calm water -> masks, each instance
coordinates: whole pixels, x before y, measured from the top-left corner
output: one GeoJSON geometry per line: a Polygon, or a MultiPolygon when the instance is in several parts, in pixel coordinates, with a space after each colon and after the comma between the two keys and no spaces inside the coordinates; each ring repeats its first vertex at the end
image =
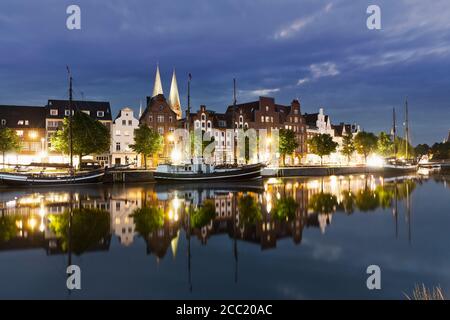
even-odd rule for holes
{"type": "Polygon", "coordinates": [[[417,282],[432,286],[440,285],[449,297],[450,293],[450,191],[448,184],[450,177],[382,179],[378,177],[353,176],[318,179],[301,179],[267,180],[261,183],[222,186],[206,185],[158,185],[40,189],[0,189],[0,298],[226,298],[310,299],[319,298],[404,298],[403,293],[411,291],[417,282]],[[82,290],[69,293],[66,287],[66,268],[70,260],[82,269],[82,290]],[[382,291],[369,291],[366,286],[366,268],[374,263],[382,269],[382,291]],[[70,198],[74,210],[70,213],[70,198]]]}

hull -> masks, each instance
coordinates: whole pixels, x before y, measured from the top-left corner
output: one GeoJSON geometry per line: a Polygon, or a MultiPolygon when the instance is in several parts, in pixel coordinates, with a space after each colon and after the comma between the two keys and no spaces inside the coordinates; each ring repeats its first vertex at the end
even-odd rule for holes
{"type": "Polygon", "coordinates": [[[262,165],[252,165],[240,168],[219,170],[213,173],[202,173],[198,174],[192,173],[171,173],[155,172],[154,177],[157,181],[164,182],[179,182],[188,183],[211,182],[234,181],[243,181],[248,180],[259,179],[262,177],[261,173],[262,165]]]}
{"type": "Polygon", "coordinates": [[[18,174],[0,173],[0,184],[11,186],[43,186],[66,185],[89,184],[102,182],[105,173],[103,170],[89,173],[71,176],[59,176],[55,177],[34,175],[24,175],[18,174]]]}

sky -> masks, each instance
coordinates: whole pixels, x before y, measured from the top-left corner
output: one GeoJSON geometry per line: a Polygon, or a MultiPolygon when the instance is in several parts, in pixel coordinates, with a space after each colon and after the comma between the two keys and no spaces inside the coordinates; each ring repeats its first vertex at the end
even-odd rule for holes
{"type": "Polygon", "coordinates": [[[152,93],[156,64],[160,66],[164,92],[168,97],[172,71],[176,69],[182,105],[187,106],[187,74],[192,73],[191,97],[195,111],[202,103],[210,109],[223,112],[233,100],[233,78],[237,78],[238,102],[256,101],[260,95],[274,97],[277,103],[288,104],[294,99],[300,99],[303,112],[314,113],[322,106],[334,123],[356,122],[366,131],[390,131],[393,107],[397,108],[399,121],[403,121],[405,98],[409,100],[412,144],[440,142],[447,137],[450,125],[450,0],[388,0],[384,1],[348,0],[325,1],[319,0],[104,0],[1,0],[0,5],[0,104],[31,105],[45,105],[48,99],[65,99],[68,95],[66,65],[70,65],[74,79],[75,99],[110,101],[114,113],[126,105],[138,110],[140,102],[152,93]],[[77,4],[81,10],[81,30],[70,30],[66,28],[67,6],[77,4]],[[366,8],[373,3],[381,8],[381,30],[368,30],[366,8]]]}

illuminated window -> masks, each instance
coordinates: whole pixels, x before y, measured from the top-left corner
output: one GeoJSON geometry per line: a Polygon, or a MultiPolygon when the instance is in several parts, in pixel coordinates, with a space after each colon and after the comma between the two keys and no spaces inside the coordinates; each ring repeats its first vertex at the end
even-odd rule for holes
{"type": "Polygon", "coordinates": [[[161,135],[165,134],[164,133],[164,127],[158,127],[158,133],[161,135]]]}
{"type": "Polygon", "coordinates": [[[24,130],[17,130],[16,132],[17,136],[18,136],[22,137],[24,132],[22,131],[24,130]]]}
{"type": "Polygon", "coordinates": [[[29,124],[29,120],[25,120],[25,122],[24,122],[27,127],[29,124]]]}
{"type": "Polygon", "coordinates": [[[20,125],[24,125],[24,121],[23,120],[19,120],[17,124],[20,125]]]}
{"type": "Polygon", "coordinates": [[[88,115],[90,115],[90,111],[88,110],[82,110],[82,112],[88,115]]]}
{"type": "Polygon", "coordinates": [[[67,109],[65,111],[65,116],[70,116],[70,111],[71,110],[67,109]]]}
{"type": "Polygon", "coordinates": [[[162,123],[166,120],[165,119],[164,115],[158,115],[157,117],[157,121],[158,123],[162,123]]]}
{"type": "Polygon", "coordinates": [[[116,145],[116,151],[120,151],[121,150],[121,146],[120,142],[117,142],[116,145]]]}
{"type": "Polygon", "coordinates": [[[50,109],[50,115],[53,116],[58,116],[58,109],[50,109]]]}
{"type": "Polygon", "coordinates": [[[264,120],[264,116],[261,116],[261,122],[264,122],[265,118],[264,120]]]}
{"type": "Polygon", "coordinates": [[[97,117],[104,117],[104,111],[97,111],[97,117]]]}
{"type": "Polygon", "coordinates": [[[2,119],[1,122],[2,127],[3,126],[6,125],[6,119],[2,119]]]}
{"type": "Polygon", "coordinates": [[[120,130],[116,130],[115,134],[117,135],[115,136],[120,136],[121,135],[121,131],[120,130]]]}

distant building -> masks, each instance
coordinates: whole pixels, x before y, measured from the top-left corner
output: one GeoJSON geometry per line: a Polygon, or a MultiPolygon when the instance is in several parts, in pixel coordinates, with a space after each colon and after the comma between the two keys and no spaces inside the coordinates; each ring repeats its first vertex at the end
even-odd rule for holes
{"type": "Polygon", "coordinates": [[[43,156],[46,149],[46,137],[45,114],[45,110],[43,107],[29,106],[1,105],[0,108],[0,127],[5,127],[15,130],[21,141],[21,149],[19,153],[15,154],[9,154],[5,156],[5,163],[10,164],[28,164],[32,162],[41,162],[43,156]]]}
{"type": "Polygon", "coordinates": [[[139,127],[139,120],[134,117],[134,111],[130,108],[126,107],[121,110],[113,122],[111,134],[111,160],[110,162],[112,166],[117,165],[122,165],[129,164],[136,165],[140,164],[139,157],[130,147],[134,142],[134,130],[139,127]]]}

